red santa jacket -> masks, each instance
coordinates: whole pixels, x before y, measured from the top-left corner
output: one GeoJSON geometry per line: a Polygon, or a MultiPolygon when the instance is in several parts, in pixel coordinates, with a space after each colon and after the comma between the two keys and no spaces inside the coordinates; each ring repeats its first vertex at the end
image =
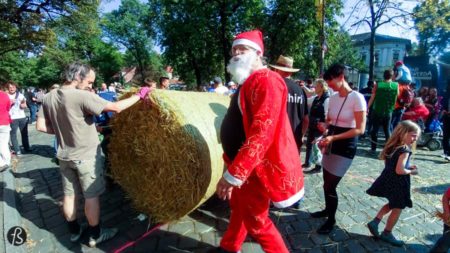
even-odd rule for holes
{"type": "Polygon", "coordinates": [[[228,167],[223,176],[228,182],[236,186],[242,185],[249,176],[256,176],[263,184],[268,194],[276,207],[286,207],[295,203],[304,196],[304,182],[300,159],[295,141],[286,111],[287,95],[286,85],[280,75],[268,69],[254,71],[243,84],[239,96],[239,103],[243,118],[243,122],[246,139],[232,163],[224,156],[228,167]]]}

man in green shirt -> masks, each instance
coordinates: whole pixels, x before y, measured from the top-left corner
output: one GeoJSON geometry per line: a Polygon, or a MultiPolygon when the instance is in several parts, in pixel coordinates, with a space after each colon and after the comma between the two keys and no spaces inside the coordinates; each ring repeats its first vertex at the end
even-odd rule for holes
{"type": "Polygon", "coordinates": [[[390,126],[392,115],[395,105],[396,100],[399,92],[398,87],[398,83],[392,81],[393,74],[393,70],[388,69],[384,73],[384,81],[377,84],[373,88],[371,97],[368,104],[368,108],[371,108],[372,112],[371,114],[372,116],[371,120],[372,124],[371,139],[371,148],[372,152],[376,152],[377,140],[377,136],[380,126],[382,126],[385,134],[386,140],[389,139],[392,130],[390,126]]]}

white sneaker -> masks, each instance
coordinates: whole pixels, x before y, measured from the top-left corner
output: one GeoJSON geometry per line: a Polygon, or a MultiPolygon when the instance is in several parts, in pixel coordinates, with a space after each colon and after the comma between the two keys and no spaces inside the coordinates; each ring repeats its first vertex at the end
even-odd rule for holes
{"type": "Polygon", "coordinates": [[[101,228],[99,237],[95,239],[92,237],[89,238],[89,246],[93,248],[93,247],[97,247],[95,246],[100,243],[108,240],[112,238],[118,233],[118,229],[116,228],[101,228]]]}

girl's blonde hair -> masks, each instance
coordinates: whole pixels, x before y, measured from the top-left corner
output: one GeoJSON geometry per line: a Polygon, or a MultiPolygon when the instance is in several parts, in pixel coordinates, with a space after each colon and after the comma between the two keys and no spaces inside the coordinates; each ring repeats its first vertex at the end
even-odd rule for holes
{"type": "Polygon", "coordinates": [[[386,160],[387,158],[391,157],[395,150],[400,147],[404,145],[403,141],[407,133],[414,132],[420,135],[421,131],[420,127],[415,123],[409,120],[404,120],[399,123],[394,130],[392,134],[388,140],[382,152],[381,153],[379,158],[382,160],[386,160]]]}
{"type": "Polygon", "coordinates": [[[327,82],[323,79],[316,79],[315,81],[315,85],[320,84],[322,86],[324,94],[326,92],[327,92],[329,88],[327,82]]]}

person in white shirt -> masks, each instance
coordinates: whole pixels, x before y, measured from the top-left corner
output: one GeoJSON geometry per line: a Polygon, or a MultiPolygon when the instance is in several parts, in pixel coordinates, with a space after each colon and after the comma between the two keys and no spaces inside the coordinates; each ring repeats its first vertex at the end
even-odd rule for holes
{"type": "Polygon", "coordinates": [[[228,94],[228,88],[223,85],[222,80],[220,77],[215,77],[213,81],[214,83],[214,89],[215,93],[222,95],[224,95],[228,94]]]}
{"type": "Polygon", "coordinates": [[[25,152],[31,152],[28,136],[28,120],[25,113],[25,108],[27,108],[25,96],[17,90],[18,85],[10,80],[7,84],[8,91],[8,95],[11,103],[10,116],[12,121],[11,126],[10,138],[13,148],[14,153],[18,156],[22,155],[22,154],[17,138],[17,130],[20,129],[22,144],[25,152]]]}

